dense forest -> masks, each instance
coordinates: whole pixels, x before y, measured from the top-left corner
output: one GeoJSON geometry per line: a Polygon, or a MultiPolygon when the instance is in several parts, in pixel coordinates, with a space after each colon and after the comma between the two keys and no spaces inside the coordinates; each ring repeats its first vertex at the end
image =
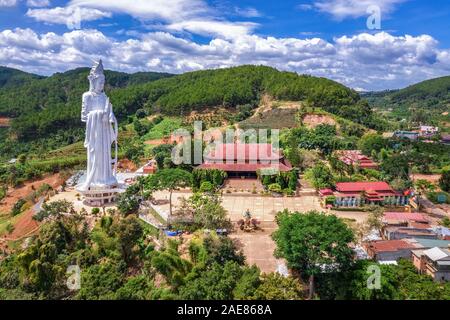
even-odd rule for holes
{"type": "MultiPolygon", "coordinates": [[[[262,94],[266,93],[277,99],[284,100],[307,101],[311,106],[318,107],[338,114],[343,106],[344,116],[365,115],[358,118],[367,125],[367,106],[359,102],[359,96],[355,91],[328,79],[277,71],[276,69],[260,66],[242,66],[233,68],[192,72],[176,76],[157,73],[145,73],[129,74],[107,71],[106,76],[107,81],[106,90],[111,99],[117,117],[122,121],[139,110],[144,110],[148,114],[159,112],[166,115],[181,115],[206,107],[223,106],[232,108],[248,104],[257,105],[262,94]]],[[[8,74],[13,74],[14,78],[23,80],[4,80],[8,85],[0,89],[0,116],[12,118],[10,133],[18,144],[3,141],[0,147],[2,153],[11,156],[16,156],[28,149],[31,144],[45,145],[49,143],[58,148],[80,140],[82,125],[79,119],[81,105],[80,101],[82,93],[88,90],[87,75],[90,69],[82,68],[45,77],[31,75],[7,68],[2,68],[0,78],[8,79],[8,74]],[[58,136],[58,142],[48,141],[50,133],[52,138],[58,136]]]]}
{"type": "Polygon", "coordinates": [[[412,126],[420,124],[427,124],[440,125],[445,131],[446,123],[450,123],[450,117],[447,112],[450,112],[450,76],[424,81],[401,90],[366,93],[362,96],[369,101],[371,106],[383,110],[388,110],[393,121],[397,121],[405,119],[406,121],[401,128],[408,128],[408,126],[412,126]]]}

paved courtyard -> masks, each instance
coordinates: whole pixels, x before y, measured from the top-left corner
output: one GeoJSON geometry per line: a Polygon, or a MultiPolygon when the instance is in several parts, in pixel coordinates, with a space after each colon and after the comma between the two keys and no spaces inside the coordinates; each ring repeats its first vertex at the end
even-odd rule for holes
{"type": "Polygon", "coordinates": [[[287,209],[291,211],[301,211],[299,212],[317,210],[321,211],[322,210],[317,197],[311,196],[307,196],[292,198],[283,197],[281,198],[257,196],[242,197],[238,196],[224,196],[222,202],[225,209],[228,211],[231,221],[237,221],[243,218],[243,213],[248,209],[249,209],[253,216],[255,218],[263,222],[271,222],[275,220],[275,215],[280,211],[287,209]]]}
{"type": "MultiPolygon", "coordinates": [[[[298,197],[274,197],[254,195],[237,195],[223,194],[222,201],[223,206],[227,211],[232,222],[238,221],[243,218],[243,214],[248,208],[253,215],[253,217],[263,222],[274,222],[276,213],[285,209],[292,211],[306,212],[312,210],[327,211],[321,207],[317,196],[305,195],[298,197]]],[[[364,222],[367,217],[367,213],[361,212],[346,212],[332,211],[332,213],[342,218],[352,219],[358,222],[364,222]]],[[[182,198],[188,198],[193,194],[189,192],[173,192],[173,211],[179,205],[182,198]]],[[[164,191],[154,193],[154,197],[159,200],[169,200],[169,193],[164,191]]],[[[169,204],[160,205],[161,209],[168,212],[169,210],[169,204]]]]}
{"type": "Polygon", "coordinates": [[[261,230],[250,233],[247,233],[240,230],[230,235],[230,237],[237,240],[241,247],[246,258],[246,262],[250,265],[257,265],[263,273],[276,272],[280,264],[284,264],[284,260],[276,259],[273,255],[275,248],[275,244],[270,235],[276,230],[276,223],[264,223],[261,230]]]}

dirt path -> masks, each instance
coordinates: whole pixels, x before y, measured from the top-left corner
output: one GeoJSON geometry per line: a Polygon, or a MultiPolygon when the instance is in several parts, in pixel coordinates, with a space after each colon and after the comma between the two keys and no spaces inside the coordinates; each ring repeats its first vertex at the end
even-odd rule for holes
{"type": "Polygon", "coordinates": [[[47,176],[41,179],[24,183],[24,185],[20,187],[16,188],[9,188],[7,195],[0,203],[0,213],[9,213],[14,205],[19,199],[24,198],[30,194],[35,190],[39,189],[42,185],[47,184],[51,186],[52,188],[56,188],[60,186],[63,181],[58,173],[53,175],[47,176]]]}
{"type": "MultiPolygon", "coordinates": [[[[8,215],[14,205],[20,198],[24,198],[43,185],[48,184],[55,189],[59,187],[63,181],[59,174],[55,174],[53,175],[47,176],[42,179],[25,183],[22,187],[9,189],[7,197],[0,203],[0,212],[8,215]]],[[[26,235],[38,230],[38,223],[32,219],[34,212],[33,208],[31,208],[22,213],[14,219],[14,231],[5,237],[11,240],[16,240],[21,238],[26,235]]]]}

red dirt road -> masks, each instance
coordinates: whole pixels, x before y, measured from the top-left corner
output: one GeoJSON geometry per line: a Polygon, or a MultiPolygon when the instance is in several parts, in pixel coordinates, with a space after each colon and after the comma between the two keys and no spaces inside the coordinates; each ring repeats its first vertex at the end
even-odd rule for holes
{"type": "MultiPolygon", "coordinates": [[[[9,213],[14,205],[20,198],[24,198],[34,191],[32,187],[36,190],[44,184],[48,184],[55,189],[59,187],[63,182],[59,174],[55,174],[50,176],[45,177],[42,179],[25,183],[24,186],[15,189],[11,188],[8,191],[8,195],[0,204],[0,212],[5,214],[9,213]]],[[[21,214],[21,215],[14,225],[15,229],[7,238],[13,239],[18,239],[38,229],[38,223],[32,219],[34,213],[32,208],[21,214]]]]}

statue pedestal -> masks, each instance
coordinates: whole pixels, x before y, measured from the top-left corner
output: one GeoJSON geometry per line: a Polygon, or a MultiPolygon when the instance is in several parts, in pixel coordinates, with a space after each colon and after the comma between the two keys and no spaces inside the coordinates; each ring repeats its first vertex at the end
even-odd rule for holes
{"type": "Polygon", "coordinates": [[[116,185],[117,186],[96,187],[92,187],[87,190],[76,189],[84,196],[84,203],[89,206],[94,207],[101,207],[114,204],[116,200],[118,195],[126,191],[124,186],[116,185]]]}

